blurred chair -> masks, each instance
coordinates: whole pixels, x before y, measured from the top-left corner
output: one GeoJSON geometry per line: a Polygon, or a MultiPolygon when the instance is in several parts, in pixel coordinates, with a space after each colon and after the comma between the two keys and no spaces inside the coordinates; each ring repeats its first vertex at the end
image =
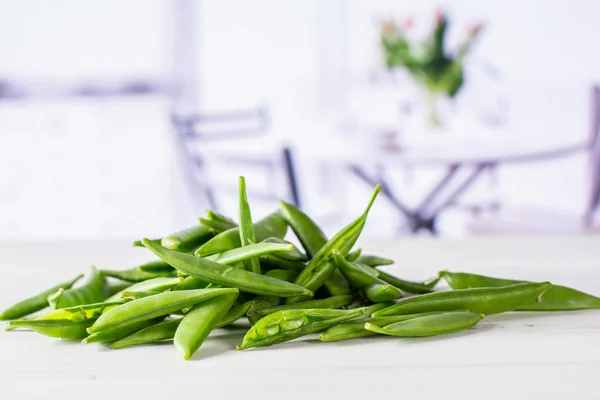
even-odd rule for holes
{"type": "Polygon", "coordinates": [[[600,86],[595,85],[592,90],[592,120],[590,136],[590,178],[591,180],[589,201],[585,217],[587,226],[591,226],[594,220],[594,217],[600,206],[600,86]]]}
{"type": "Polygon", "coordinates": [[[250,167],[266,175],[269,187],[259,192],[256,185],[249,186],[249,197],[269,202],[275,202],[282,198],[298,206],[300,202],[297,177],[291,150],[288,146],[274,144],[269,140],[267,135],[270,125],[269,113],[266,108],[253,109],[209,114],[183,115],[173,115],[172,119],[181,165],[187,186],[191,193],[194,204],[198,211],[207,206],[216,210],[223,210],[217,196],[218,192],[237,193],[237,185],[234,181],[215,178],[209,172],[210,166],[220,164],[234,168],[243,175],[250,167]],[[282,177],[283,185],[276,185],[278,175],[282,177]],[[258,153],[249,147],[260,148],[258,153]]]}

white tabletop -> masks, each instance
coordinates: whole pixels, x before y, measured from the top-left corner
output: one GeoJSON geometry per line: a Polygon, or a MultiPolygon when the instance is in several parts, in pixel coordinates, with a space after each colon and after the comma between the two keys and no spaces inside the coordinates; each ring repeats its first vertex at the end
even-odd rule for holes
{"type": "MultiPolygon", "coordinates": [[[[49,398],[73,399],[120,398],[164,399],[275,398],[306,399],[336,398],[355,399],[387,395],[395,398],[520,399],[552,399],[567,396],[578,399],[600,399],[600,310],[566,313],[511,313],[487,317],[476,329],[443,337],[417,339],[375,338],[323,344],[311,337],[272,347],[241,352],[234,349],[244,331],[223,329],[210,337],[192,361],[184,361],[170,344],[114,350],[96,344],[84,345],[52,339],[29,332],[0,332],[0,383],[2,399],[49,398]]],[[[530,238],[513,238],[457,240],[410,239],[366,244],[364,249],[398,260],[390,271],[408,279],[424,279],[444,268],[526,279],[549,280],[600,295],[600,239],[596,237],[562,237],[530,238]]],[[[143,249],[136,249],[123,242],[73,241],[65,242],[0,242],[0,304],[4,306],[54,282],[66,279],[93,263],[100,267],[123,268],[151,258],[143,249]]]]}

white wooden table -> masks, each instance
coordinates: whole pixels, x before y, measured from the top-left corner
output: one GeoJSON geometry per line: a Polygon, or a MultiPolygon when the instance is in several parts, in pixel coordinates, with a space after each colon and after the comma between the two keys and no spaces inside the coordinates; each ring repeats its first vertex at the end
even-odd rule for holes
{"type": "MultiPolygon", "coordinates": [[[[264,398],[293,399],[329,398],[362,399],[385,395],[389,398],[557,399],[567,397],[578,400],[600,398],[600,310],[566,313],[512,313],[488,317],[476,328],[468,332],[423,339],[376,338],[324,344],[312,337],[268,348],[241,352],[234,349],[244,331],[222,330],[210,337],[192,361],[184,361],[170,344],[114,350],[96,344],[84,345],[52,339],[29,332],[0,332],[0,399],[56,398],[67,399],[113,398],[176,399],[264,398]]],[[[385,241],[362,246],[368,251],[395,258],[398,262],[390,270],[408,279],[424,279],[444,268],[527,279],[549,280],[600,295],[600,237],[553,237],[541,238],[515,237],[474,239],[458,241],[423,239],[385,241]]],[[[56,281],[64,280],[94,263],[100,267],[124,268],[152,258],[143,250],[130,247],[129,243],[92,241],[52,242],[0,242],[0,308],[56,281]]]]}

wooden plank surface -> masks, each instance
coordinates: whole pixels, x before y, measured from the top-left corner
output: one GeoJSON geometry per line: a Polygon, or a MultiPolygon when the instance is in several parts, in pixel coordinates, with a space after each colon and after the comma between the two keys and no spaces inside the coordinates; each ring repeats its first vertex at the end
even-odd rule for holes
{"type": "MultiPolygon", "coordinates": [[[[443,337],[415,339],[376,338],[324,344],[312,337],[269,348],[241,352],[234,349],[243,335],[243,329],[220,330],[210,337],[192,361],[185,362],[170,344],[113,351],[97,344],[84,345],[52,339],[28,332],[0,332],[0,379],[2,399],[31,398],[105,398],[109,396],[152,399],[175,398],[343,398],[350,399],[379,396],[506,399],[560,398],[568,395],[575,399],[600,399],[600,310],[566,313],[511,313],[487,317],[476,329],[443,337]]],[[[447,240],[410,239],[366,244],[364,250],[397,259],[390,271],[408,279],[425,279],[443,268],[534,280],[549,280],[600,295],[600,237],[514,237],[447,240]]],[[[123,242],[74,241],[70,242],[0,242],[0,305],[6,305],[87,268],[92,263],[102,268],[124,268],[153,258],[143,249],[136,249],[123,242]]]]}

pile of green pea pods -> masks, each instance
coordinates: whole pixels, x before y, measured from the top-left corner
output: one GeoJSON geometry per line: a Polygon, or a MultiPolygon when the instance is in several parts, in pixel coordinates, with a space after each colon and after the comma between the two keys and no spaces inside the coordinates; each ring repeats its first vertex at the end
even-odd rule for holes
{"type": "Polygon", "coordinates": [[[600,308],[600,298],[563,286],[554,286],[548,282],[531,282],[493,278],[473,274],[442,271],[433,279],[423,282],[412,282],[395,277],[381,269],[394,261],[352,250],[365,225],[369,211],[379,191],[377,186],[364,212],[329,240],[311,218],[294,206],[282,201],[278,210],[253,224],[247,199],[244,177],[239,178],[239,223],[211,210],[193,226],[160,239],[144,239],[133,244],[149,250],[160,259],[122,271],[91,269],[84,283],[75,287],[83,274],[12,306],[0,314],[0,319],[7,320],[7,330],[25,328],[52,337],[110,344],[115,349],[170,340],[186,359],[190,359],[214,329],[247,320],[250,326],[237,349],[268,346],[319,332],[321,341],[333,341],[380,335],[420,337],[446,334],[472,328],[487,315],[511,311],[560,311],[600,308]],[[284,239],[289,226],[303,247],[303,252],[284,239]],[[453,290],[434,291],[439,279],[444,279],[453,290]]]}

